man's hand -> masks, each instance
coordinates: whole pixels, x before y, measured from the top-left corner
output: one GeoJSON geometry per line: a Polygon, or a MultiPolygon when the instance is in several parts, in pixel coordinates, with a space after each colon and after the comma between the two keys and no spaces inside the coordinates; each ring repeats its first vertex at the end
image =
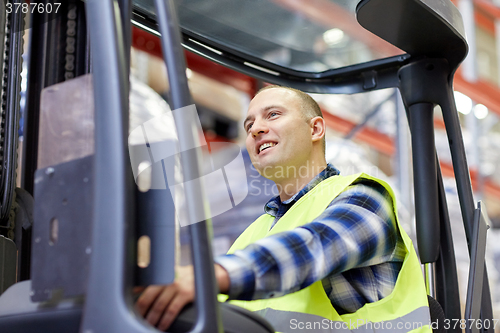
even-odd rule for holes
{"type": "MultiPolygon", "coordinates": [[[[193,302],[195,296],[194,273],[192,266],[178,266],[176,269],[176,279],[172,284],[165,286],[151,286],[147,287],[138,299],[136,303],[136,309],[151,325],[155,326],[160,330],[165,331],[171,324],[186,304],[193,302]]],[[[218,264],[214,265],[216,279],[221,293],[227,292],[229,288],[229,278],[227,272],[218,264]]]]}

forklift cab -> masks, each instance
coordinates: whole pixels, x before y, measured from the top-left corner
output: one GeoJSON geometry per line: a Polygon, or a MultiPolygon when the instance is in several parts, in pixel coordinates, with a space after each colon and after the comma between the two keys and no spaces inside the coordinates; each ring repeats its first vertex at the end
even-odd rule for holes
{"type": "MultiPolygon", "coordinates": [[[[0,327],[7,332],[155,332],[133,312],[132,286],[171,283],[174,277],[175,212],[172,198],[166,188],[140,192],[134,181],[131,159],[133,152],[127,148],[131,25],[160,37],[170,84],[169,103],[173,111],[193,104],[187,84],[183,48],[217,63],[266,82],[293,87],[311,93],[354,94],[388,88],[398,88],[403,98],[412,135],[417,238],[420,260],[424,266],[431,311],[431,318],[492,320],[491,301],[484,258],[487,217],[481,204],[475,204],[452,87],[454,73],[468,52],[460,13],[449,0],[336,0],[308,2],[259,0],[250,2],[185,0],[181,1],[145,0],[72,0],[62,5],[59,13],[36,13],[31,16],[29,75],[26,102],[21,190],[15,188],[17,136],[23,22],[22,11],[6,14],[4,33],[10,42],[5,45],[4,60],[6,77],[2,172],[2,225],[7,232],[0,239],[1,276],[0,327]],[[435,104],[441,106],[449,140],[464,226],[471,256],[471,267],[465,315],[461,313],[454,251],[442,178],[435,149],[432,117],[435,104]],[[40,165],[43,116],[48,104],[50,109],[72,110],[66,122],[91,123],[91,131],[83,129],[93,147],[59,163],[40,165]],[[135,245],[142,234],[151,238],[151,263],[146,268],[137,266],[135,245]],[[380,37],[387,58],[361,48],[356,39],[363,39],[366,33],[353,23],[380,37]],[[340,43],[340,29],[325,29],[335,24],[357,35],[343,41],[342,47],[325,48],[324,42],[340,43]],[[318,16],[296,15],[297,5],[318,16]],[[76,96],[94,102],[84,107],[73,100],[76,96]]],[[[254,313],[217,301],[208,226],[209,213],[201,209],[206,201],[202,191],[186,183],[185,192],[188,216],[203,216],[203,221],[189,225],[197,295],[195,305],[185,310],[171,328],[171,332],[273,332],[278,329],[254,313]]],[[[175,121],[184,180],[202,177],[197,151],[196,116],[190,112],[176,112],[175,121]]]]}

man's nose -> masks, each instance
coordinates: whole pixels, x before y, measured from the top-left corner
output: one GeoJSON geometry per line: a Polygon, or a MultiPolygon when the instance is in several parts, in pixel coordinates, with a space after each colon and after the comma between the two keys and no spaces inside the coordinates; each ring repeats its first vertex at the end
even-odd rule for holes
{"type": "Polygon", "coordinates": [[[251,134],[255,137],[260,134],[264,134],[268,132],[268,128],[265,122],[261,120],[255,120],[251,128],[251,134]]]}

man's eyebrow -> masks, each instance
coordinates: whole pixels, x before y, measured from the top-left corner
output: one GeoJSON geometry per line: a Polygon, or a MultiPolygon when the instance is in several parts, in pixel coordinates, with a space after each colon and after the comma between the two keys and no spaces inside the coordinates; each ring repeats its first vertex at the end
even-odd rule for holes
{"type": "MultiPolygon", "coordinates": [[[[282,108],[281,106],[277,105],[271,105],[261,109],[260,113],[261,112],[264,113],[271,109],[282,108]]],[[[243,123],[244,128],[246,129],[246,123],[254,118],[254,116],[247,116],[243,123]]]]}

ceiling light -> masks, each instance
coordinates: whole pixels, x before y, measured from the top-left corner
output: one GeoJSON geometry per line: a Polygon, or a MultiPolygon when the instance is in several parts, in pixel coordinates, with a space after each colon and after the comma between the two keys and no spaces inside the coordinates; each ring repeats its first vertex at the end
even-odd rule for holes
{"type": "Polygon", "coordinates": [[[335,28],[333,28],[323,33],[323,39],[326,44],[330,46],[336,45],[337,44],[341,42],[344,37],[344,33],[341,29],[335,28]]]}
{"type": "Polygon", "coordinates": [[[467,96],[457,91],[454,92],[455,101],[457,108],[458,111],[464,114],[468,114],[471,112],[472,108],[472,100],[467,96]]]}
{"type": "Polygon", "coordinates": [[[485,105],[481,104],[477,104],[474,108],[474,115],[479,119],[484,119],[488,114],[488,109],[485,105]]]}

